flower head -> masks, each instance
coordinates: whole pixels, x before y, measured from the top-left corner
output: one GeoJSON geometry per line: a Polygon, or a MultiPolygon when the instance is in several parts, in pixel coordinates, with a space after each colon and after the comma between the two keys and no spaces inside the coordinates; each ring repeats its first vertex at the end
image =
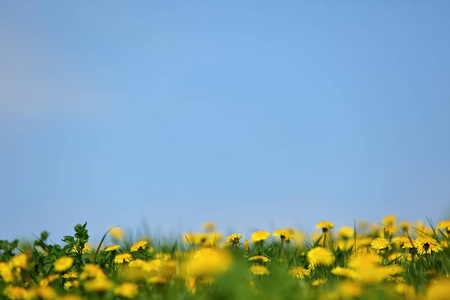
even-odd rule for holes
{"type": "Polygon", "coordinates": [[[390,244],[388,240],[384,238],[375,238],[371,243],[371,247],[379,251],[383,250],[387,250],[390,248],[390,244]]]}
{"type": "Polygon", "coordinates": [[[55,271],[59,272],[63,272],[69,269],[72,265],[74,261],[72,257],[64,256],[62,256],[55,261],[54,266],[55,271]]]}
{"type": "Polygon", "coordinates": [[[104,251],[108,252],[116,250],[120,248],[122,246],[118,245],[112,245],[108,247],[104,250],[104,251]]]}
{"type": "Polygon", "coordinates": [[[257,263],[261,263],[270,261],[270,259],[268,257],[260,255],[255,255],[257,256],[253,256],[248,259],[248,260],[253,261],[255,261],[257,263]]]}
{"type": "Polygon", "coordinates": [[[114,261],[116,263],[121,264],[125,262],[130,262],[132,259],[133,258],[131,254],[129,253],[122,253],[124,254],[119,254],[115,256],[114,261]]]}
{"type": "Polygon", "coordinates": [[[282,241],[284,240],[289,241],[294,238],[294,234],[293,234],[292,230],[288,229],[278,229],[280,230],[276,230],[273,234],[273,236],[279,236],[282,241]]]}
{"type": "Polygon", "coordinates": [[[145,240],[141,240],[137,242],[132,245],[130,251],[131,252],[142,250],[144,250],[146,247],[148,243],[149,242],[145,240]]]}
{"type": "Polygon", "coordinates": [[[268,275],[270,273],[268,269],[264,266],[260,265],[254,265],[250,267],[250,272],[255,275],[268,275]]]}
{"type": "Polygon", "coordinates": [[[333,253],[329,250],[325,248],[321,247],[316,247],[311,249],[310,249],[307,254],[307,258],[311,268],[315,268],[316,266],[321,265],[329,266],[333,264],[335,260],[333,253]]]}
{"type": "Polygon", "coordinates": [[[322,221],[316,224],[316,229],[320,229],[321,228],[324,233],[327,232],[329,231],[327,230],[334,228],[334,224],[330,222],[326,221],[322,221]]]}
{"type": "Polygon", "coordinates": [[[138,294],[138,287],[135,283],[129,282],[124,282],[115,288],[114,291],[115,295],[116,295],[127,298],[132,298],[138,294]]]}
{"type": "Polygon", "coordinates": [[[288,272],[297,278],[302,279],[310,276],[311,269],[306,269],[300,266],[296,266],[298,267],[294,267],[288,272]]]}
{"type": "Polygon", "coordinates": [[[255,243],[263,241],[267,239],[270,235],[270,233],[266,231],[260,230],[255,232],[251,235],[251,242],[255,243]]]}
{"type": "Polygon", "coordinates": [[[232,243],[234,245],[239,245],[240,243],[240,239],[244,237],[243,236],[242,234],[235,234],[237,233],[230,235],[226,238],[226,242],[232,243]]]}
{"type": "Polygon", "coordinates": [[[437,252],[442,250],[442,248],[440,244],[433,238],[428,236],[422,236],[417,238],[415,242],[416,244],[417,249],[417,253],[421,255],[426,254],[431,254],[431,252],[437,252]]]}

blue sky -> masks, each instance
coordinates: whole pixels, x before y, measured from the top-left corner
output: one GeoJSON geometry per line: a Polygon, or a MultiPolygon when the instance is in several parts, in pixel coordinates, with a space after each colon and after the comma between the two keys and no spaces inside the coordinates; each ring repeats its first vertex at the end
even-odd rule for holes
{"type": "Polygon", "coordinates": [[[28,237],[48,229],[54,242],[71,232],[76,223],[87,221],[92,238],[99,240],[109,226],[118,224],[131,231],[142,229],[144,221],[153,233],[175,233],[190,229],[198,231],[201,221],[215,220],[223,232],[244,231],[294,225],[309,231],[318,221],[328,220],[340,225],[352,225],[354,219],[380,220],[384,215],[393,213],[406,220],[432,218],[436,222],[450,215],[450,36],[449,1],[380,1],[137,1],[130,2],[82,1],[75,3],[1,1],[0,7],[0,196],[2,215],[0,219],[0,239],[28,237]]]}

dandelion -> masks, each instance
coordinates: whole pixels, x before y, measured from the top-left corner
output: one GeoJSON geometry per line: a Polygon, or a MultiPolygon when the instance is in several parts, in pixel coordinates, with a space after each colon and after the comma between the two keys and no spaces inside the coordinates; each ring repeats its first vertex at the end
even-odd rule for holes
{"type": "Polygon", "coordinates": [[[248,259],[250,261],[254,261],[256,263],[261,263],[259,264],[270,261],[270,259],[269,258],[262,255],[255,255],[257,256],[253,256],[248,259]]]}
{"type": "Polygon", "coordinates": [[[444,278],[433,281],[432,283],[431,283],[427,290],[425,299],[430,300],[448,300],[448,296],[450,295],[450,279],[448,278],[444,278]]]}
{"type": "Polygon", "coordinates": [[[437,252],[442,250],[442,248],[440,244],[433,238],[426,236],[421,236],[423,237],[418,237],[415,242],[416,242],[417,249],[417,253],[421,255],[426,254],[430,254],[433,252],[437,252]]]}
{"type": "Polygon", "coordinates": [[[279,236],[282,242],[283,241],[289,241],[294,238],[293,232],[289,229],[277,229],[273,234],[273,236],[279,236]]]}
{"type": "Polygon", "coordinates": [[[126,262],[130,262],[132,259],[133,258],[131,254],[129,253],[122,253],[124,254],[119,254],[115,256],[114,261],[114,262],[118,264],[122,264],[126,262]]]}
{"type": "Polygon", "coordinates": [[[235,247],[236,246],[240,245],[240,239],[244,237],[243,236],[242,234],[235,234],[237,233],[230,235],[226,238],[226,242],[232,243],[235,247]]]}
{"type": "Polygon", "coordinates": [[[251,238],[251,242],[254,243],[260,242],[266,240],[270,235],[270,233],[266,231],[260,230],[253,233],[252,232],[251,238]]]}
{"type": "Polygon", "coordinates": [[[208,222],[204,222],[202,225],[203,230],[208,231],[214,231],[216,227],[215,223],[211,221],[206,221],[208,222]]]}
{"type": "Polygon", "coordinates": [[[357,273],[353,270],[348,268],[338,266],[338,267],[333,268],[331,271],[332,274],[345,277],[353,278],[357,277],[357,273]]]}
{"type": "Polygon", "coordinates": [[[385,216],[382,220],[382,224],[387,225],[392,225],[396,222],[397,218],[395,215],[389,215],[385,216]]]}
{"type": "Polygon", "coordinates": [[[117,226],[110,229],[109,234],[110,234],[112,238],[117,239],[121,239],[125,236],[125,232],[119,227],[117,226]]]}
{"type": "Polygon", "coordinates": [[[344,226],[339,229],[339,234],[342,238],[347,239],[348,239],[354,236],[354,229],[350,227],[346,226],[344,226]]]}
{"type": "Polygon", "coordinates": [[[56,299],[57,295],[56,291],[51,287],[49,286],[38,286],[40,287],[36,287],[33,291],[39,299],[56,299]]]}
{"type": "Polygon", "coordinates": [[[438,223],[436,228],[439,230],[440,229],[445,230],[447,233],[448,235],[450,232],[450,220],[443,220],[445,221],[441,221],[438,223]]]}
{"type": "Polygon", "coordinates": [[[329,250],[325,248],[321,247],[316,247],[311,249],[310,249],[307,254],[307,258],[310,265],[310,268],[314,268],[319,265],[329,266],[333,264],[335,260],[333,253],[329,250]]]}
{"type": "Polygon", "coordinates": [[[63,272],[69,269],[72,265],[74,261],[72,257],[64,256],[59,258],[55,261],[54,266],[55,271],[59,272],[63,272]]]}
{"type": "Polygon", "coordinates": [[[298,267],[294,267],[288,272],[296,278],[303,279],[310,276],[311,269],[306,269],[300,266],[296,266],[298,267]]]}
{"type": "Polygon", "coordinates": [[[403,231],[403,232],[407,233],[411,226],[411,223],[407,221],[401,221],[400,223],[400,227],[403,231]]]}
{"type": "Polygon", "coordinates": [[[330,231],[328,230],[334,228],[334,224],[330,222],[326,221],[322,221],[316,224],[316,229],[320,229],[320,228],[322,229],[324,233],[330,231]]]}
{"type": "Polygon", "coordinates": [[[371,248],[372,248],[379,251],[386,250],[387,250],[390,248],[390,244],[388,240],[384,238],[375,238],[371,243],[371,248]]]}
{"type": "Polygon", "coordinates": [[[121,284],[114,289],[114,293],[115,295],[127,298],[132,298],[138,294],[138,287],[135,283],[129,282],[125,282],[121,284]]]}
{"type": "Polygon", "coordinates": [[[244,241],[243,249],[246,254],[248,254],[249,250],[249,241],[247,240],[244,241]]]}
{"type": "Polygon", "coordinates": [[[6,287],[5,287],[3,291],[3,294],[7,297],[11,299],[28,299],[32,298],[30,292],[28,291],[24,288],[19,286],[14,286],[10,285],[6,287]]]}
{"type": "Polygon", "coordinates": [[[146,250],[145,249],[148,243],[149,242],[145,240],[141,240],[137,242],[132,245],[130,251],[131,252],[142,250],[146,250]]]}
{"type": "Polygon", "coordinates": [[[89,292],[93,291],[97,292],[101,292],[109,290],[113,288],[113,282],[108,279],[104,277],[99,277],[101,278],[96,278],[92,280],[85,282],[84,286],[85,290],[89,292]]]}
{"type": "Polygon", "coordinates": [[[255,275],[268,275],[270,273],[268,269],[264,266],[258,265],[254,265],[250,267],[250,272],[255,275]]]}
{"type": "Polygon", "coordinates": [[[112,245],[108,247],[103,251],[110,252],[118,249],[122,246],[119,245],[112,245]]]}
{"type": "MultiPolygon", "coordinates": [[[[85,243],[82,250],[83,255],[85,253],[89,253],[91,250],[90,246],[86,243],[85,243]]],[[[78,252],[78,245],[74,245],[74,246],[71,251],[72,252],[78,252]]]]}

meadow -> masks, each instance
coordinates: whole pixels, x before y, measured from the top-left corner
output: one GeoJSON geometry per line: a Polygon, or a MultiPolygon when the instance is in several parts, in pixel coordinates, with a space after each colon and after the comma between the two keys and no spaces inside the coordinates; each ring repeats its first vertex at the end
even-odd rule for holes
{"type": "Polygon", "coordinates": [[[450,299],[450,220],[444,220],[437,223],[398,221],[395,215],[388,215],[378,223],[359,222],[347,227],[335,228],[334,224],[327,221],[319,222],[316,226],[316,231],[307,234],[295,228],[281,228],[273,232],[258,230],[247,236],[237,233],[225,235],[217,231],[214,222],[204,222],[202,232],[187,232],[178,239],[154,239],[150,236],[145,236],[133,241],[117,226],[109,229],[97,245],[90,244],[87,224],[76,224],[73,235],[63,236],[61,245],[48,242],[48,232],[43,232],[33,242],[19,241],[0,241],[0,297],[6,299],[55,299],[68,300],[91,299],[436,299],[450,299]]]}

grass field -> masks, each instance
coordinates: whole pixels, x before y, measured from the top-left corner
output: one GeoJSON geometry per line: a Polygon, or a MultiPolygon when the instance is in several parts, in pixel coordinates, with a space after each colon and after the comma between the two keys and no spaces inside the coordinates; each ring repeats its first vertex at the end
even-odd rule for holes
{"type": "Polygon", "coordinates": [[[203,223],[203,233],[188,232],[177,240],[142,238],[131,242],[120,227],[112,227],[97,246],[90,245],[87,224],[76,224],[74,235],[62,237],[63,245],[47,243],[48,235],[45,231],[34,242],[0,241],[0,297],[7,299],[159,299],[450,299],[450,220],[441,221],[435,225],[430,222],[399,222],[392,214],[375,224],[359,223],[350,227],[335,228],[331,222],[321,222],[316,225],[317,231],[307,234],[294,228],[284,228],[271,232],[262,230],[245,237],[238,233],[226,236],[216,231],[214,222],[203,223]]]}

